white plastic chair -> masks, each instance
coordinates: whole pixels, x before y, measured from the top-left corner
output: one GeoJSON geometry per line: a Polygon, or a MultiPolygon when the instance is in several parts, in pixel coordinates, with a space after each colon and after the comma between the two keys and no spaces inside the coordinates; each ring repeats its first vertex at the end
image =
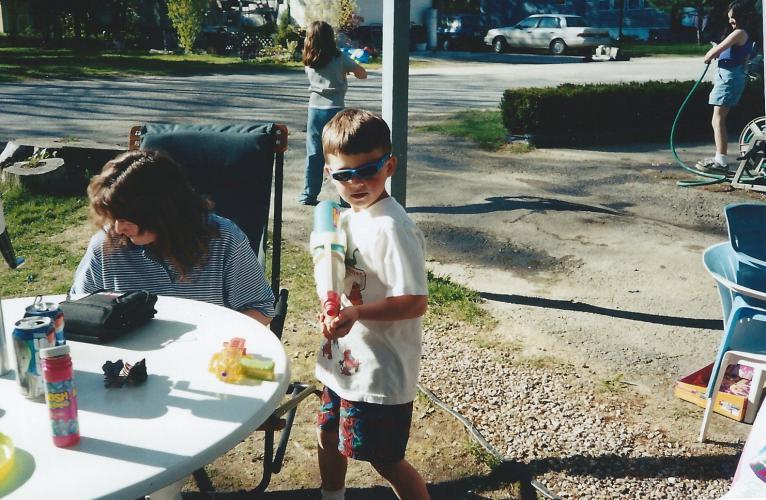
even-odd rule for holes
{"type": "Polygon", "coordinates": [[[706,393],[707,401],[700,432],[699,441],[704,442],[710,417],[714,407],[716,396],[728,365],[737,363],[754,368],[744,421],[749,424],[754,420],[763,390],[764,377],[766,376],[766,293],[746,285],[760,287],[766,280],[766,269],[749,261],[743,261],[727,241],[710,247],[704,252],[703,263],[717,283],[723,308],[725,331],[713,369],[706,393]]]}

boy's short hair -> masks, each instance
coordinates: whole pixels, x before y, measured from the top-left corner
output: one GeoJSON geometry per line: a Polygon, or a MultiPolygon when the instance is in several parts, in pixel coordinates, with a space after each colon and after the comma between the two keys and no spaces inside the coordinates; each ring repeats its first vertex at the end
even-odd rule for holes
{"type": "Polygon", "coordinates": [[[391,149],[390,129],[385,121],[379,116],[365,110],[350,108],[337,113],[324,127],[322,135],[322,143],[324,154],[344,154],[351,155],[368,153],[377,149],[382,149],[384,153],[389,153],[391,149]]]}

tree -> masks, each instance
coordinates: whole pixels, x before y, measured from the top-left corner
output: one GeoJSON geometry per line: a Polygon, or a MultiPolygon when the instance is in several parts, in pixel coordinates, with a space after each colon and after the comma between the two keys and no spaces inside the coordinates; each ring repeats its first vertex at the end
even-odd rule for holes
{"type": "Polygon", "coordinates": [[[168,15],[174,28],[178,34],[179,42],[187,53],[191,53],[195,42],[201,30],[205,14],[209,6],[209,0],[167,0],[168,15]]]}
{"type": "Polygon", "coordinates": [[[304,9],[304,21],[306,26],[315,21],[325,21],[337,30],[338,26],[338,7],[337,2],[326,0],[307,0],[304,9]]]}
{"type": "Polygon", "coordinates": [[[358,13],[358,6],[356,0],[338,0],[338,30],[341,32],[349,33],[359,26],[362,20],[358,13]]]}
{"type": "Polygon", "coordinates": [[[287,6],[278,18],[277,22],[276,31],[274,35],[274,42],[282,47],[286,47],[291,35],[293,31],[292,27],[289,4],[288,2],[287,6]]]}
{"type": "Polygon", "coordinates": [[[696,31],[698,44],[703,43],[703,21],[707,15],[713,25],[722,25],[725,20],[725,15],[726,9],[731,0],[649,0],[652,5],[659,9],[666,11],[672,16],[679,16],[685,7],[694,7],[697,13],[696,22],[696,31]]]}

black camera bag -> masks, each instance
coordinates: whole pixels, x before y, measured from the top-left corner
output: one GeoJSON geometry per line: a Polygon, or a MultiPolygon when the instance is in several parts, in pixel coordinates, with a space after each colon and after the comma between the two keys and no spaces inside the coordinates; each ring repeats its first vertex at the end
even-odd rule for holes
{"type": "Polygon", "coordinates": [[[120,292],[102,290],[75,300],[67,300],[59,304],[64,315],[65,327],[65,339],[71,340],[95,343],[104,343],[139,326],[153,318],[156,313],[154,306],[157,300],[157,295],[144,290],[120,292]]]}

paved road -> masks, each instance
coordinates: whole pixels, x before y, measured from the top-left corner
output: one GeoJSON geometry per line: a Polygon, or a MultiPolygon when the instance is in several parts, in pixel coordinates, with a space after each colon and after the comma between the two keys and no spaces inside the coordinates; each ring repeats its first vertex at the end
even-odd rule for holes
{"type": "MultiPolygon", "coordinates": [[[[304,131],[307,94],[305,76],[299,70],[251,75],[211,75],[191,77],[153,77],[109,80],[37,81],[0,85],[0,142],[20,137],[75,138],[126,146],[129,127],[145,121],[179,121],[202,122],[231,121],[279,121],[287,124],[291,131],[304,131]]],[[[562,83],[612,82],[657,79],[695,80],[703,68],[697,58],[646,58],[623,62],[604,62],[584,63],[578,58],[525,55],[481,55],[483,62],[462,61],[460,54],[452,54],[449,60],[420,56],[414,58],[425,61],[412,64],[410,85],[410,118],[414,121],[465,108],[495,108],[498,104],[503,90],[510,87],[550,86],[562,83]]],[[[381,73],[374,70],[366,81],[352,81],[346,105],[380,110],[381,73]]]]}

